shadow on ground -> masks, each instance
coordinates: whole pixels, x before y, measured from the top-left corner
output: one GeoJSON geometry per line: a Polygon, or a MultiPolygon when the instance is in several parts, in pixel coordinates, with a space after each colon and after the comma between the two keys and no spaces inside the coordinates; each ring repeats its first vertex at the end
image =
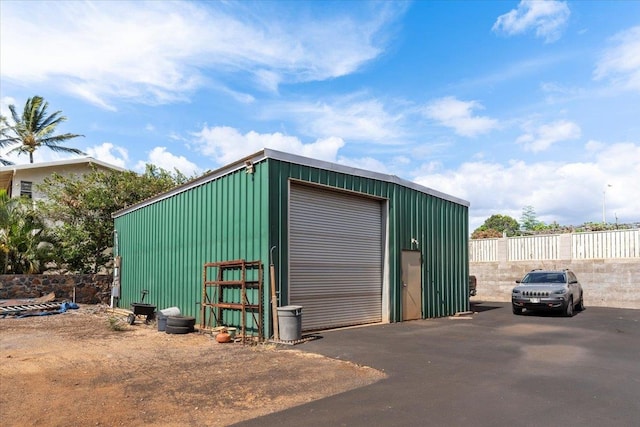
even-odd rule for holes
{"type": "Polygon", "coordinates": [[[502,308],[504,308],[500,306],[487,304],[481,301],[476,301],[478,302],[471,302],[470,305],[471,311],[476,312],[483,312],[502,308]]]}

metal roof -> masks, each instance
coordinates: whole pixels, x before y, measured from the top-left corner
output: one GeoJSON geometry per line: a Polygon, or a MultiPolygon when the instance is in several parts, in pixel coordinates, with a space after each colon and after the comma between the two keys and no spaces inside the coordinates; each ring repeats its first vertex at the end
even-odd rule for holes
{"type": "Polygon", "coordinates": [[[222,177],[233,172],[246,167],[250,164],[258,163],[267,159],[272,159],[316,168],[351,175],[397,184],[445,200],[466,206],[471,205],[468,201],[455,197],[401,178],[395,175],[390,175],[334,163],[310,158],[266,148],[258,152],[215,170],[184,184],[113,213],[111,217],[115,218],[186,191],[222,177]]]}

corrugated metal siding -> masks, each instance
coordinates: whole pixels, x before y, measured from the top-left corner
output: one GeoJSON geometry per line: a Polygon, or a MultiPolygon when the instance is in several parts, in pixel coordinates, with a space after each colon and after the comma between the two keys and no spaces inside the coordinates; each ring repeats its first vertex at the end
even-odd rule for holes
{"type": "Polygon", "coordinates": [[[454,314],[459,311],[465,311],[469,309],[468,285],[468,212],[466,207],[435,198],[423,198],[418,195],[410,195],[411,200],[406,203],[416,204],[416,209],[423,217],[425,221],[418,221],[412,233],[417,234],[420,242],[420,248],[426,260],[424,267],[426,269],[424,305],[426,313],[424,317],[439,317],[454,314]]]}
{"type": "Polygon", "coordinates": [[[290,185],[290,304],[303,306],[302,325],[303,330],[308,330],[380,322],[382,307],[382,277],[383,255],[381,202],[377,200],[319,188],[300,185],[290,185]]]}
{"type": "MultiPolygon", "coordinates": [[[[423,304],[425,317],[440,317],[468,310],[468,207],[394,183],[268,158],[254,164],[255,173],[249,175],[242,169],[230,173],[121,214],[115,218],[122,264],[121,307],[128,307],[131,302],[139,301],[141,289],[149,289],[149,294],[145,300],[162,308],[178,305],[184,314],[199,316],[202,284],[202,266],[206,262],[236,259],[262,260],[267,272],[270,246],[275,246],[274,255],[279,302],[289,302],[288,287],[288,227],[289,179],[298,180],[361,193],[385,199],[387,228],[384,238],[388,243],[388,265],[384,266],[383,282],[388,286],[388,295],[383,295],[390,321],[402,321],[401,292],[401,249],[416,249],[411,243],[412,238],[418,239],[423,261],[423,304]]],[[[264,303],[266,317],[269,313],[268,274],[265,274],[264,303]]]]}
{"type": "MultiPolygon", "coordinates": [[[[159,309],[174,306],[179,307],[184,314],[199,317],[199,303],[202,298],[202,275],[204,263],[234,259],[261,260],[268,272],[268,163],[254,164],[254,174],[248,174],[242,169],[223,177],[128,213],[114,219],[119,241],[119,253],[122,258],[122,289],[120,306],[128,308],[131,302],[139,301],[142,288],[150,291],[144,301],[157,305],[159,309]]],[[[230,311],[226,317],[236,326],[240,324],[240,312],[230,311]]],[[[268,301],[268,284],[265,280],[264,301],[268,301]]]]}
{"type": "MultiPolygon", "coordinates": [[[[285,260],[289,257],[288,238],[288,179],[294,179],[361,193],[387,199],[389,208],[387,215],[388,224],[389,264],[384,270],[389,286],[389,321],[402,321],[401,292],[401,249],[416,249],[411,244],[412,237],[419,241],[419,248],[425,261],[423,268],[423,309],[426,318],[446,316],[469,309],[468,282],[468,207],[419,192],[393,183],[355,176],[271,159],[270,176],[271,199],[270,206],[272,240],[278,247],[279,259],[285,260]]],[[[280,301],[290,301],[287,288],[288,273],[286,263],[278,263],[278,282],[281,288],[280,301]]]]}

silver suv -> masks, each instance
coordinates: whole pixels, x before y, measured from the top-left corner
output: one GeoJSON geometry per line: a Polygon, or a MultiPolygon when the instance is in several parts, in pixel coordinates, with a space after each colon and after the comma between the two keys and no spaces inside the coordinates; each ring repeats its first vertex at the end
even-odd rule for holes
{"type": "Polygon", "coordinates": [[[532,310],[551,310],[563,312],[566,317],[572,317],[575,311],[584,311],[583,290],[574,273],[568,269],[560,270],[542,270],[536,269],[526,274],[522,280],[517,280],[518,285],[512,290],[512,306],[514,314],[522,314],[523,309],[532,310]]]}

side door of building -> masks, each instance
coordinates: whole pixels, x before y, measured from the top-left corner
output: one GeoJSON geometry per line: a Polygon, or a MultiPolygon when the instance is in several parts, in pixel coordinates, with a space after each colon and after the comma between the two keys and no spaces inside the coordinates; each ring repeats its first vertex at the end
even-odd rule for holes
{"type": "Polygon", "coordinates": [[[414,320],[422,318],[422,260],[420,251],[402,250],[402,306],[403,320],[414,320]]]}

